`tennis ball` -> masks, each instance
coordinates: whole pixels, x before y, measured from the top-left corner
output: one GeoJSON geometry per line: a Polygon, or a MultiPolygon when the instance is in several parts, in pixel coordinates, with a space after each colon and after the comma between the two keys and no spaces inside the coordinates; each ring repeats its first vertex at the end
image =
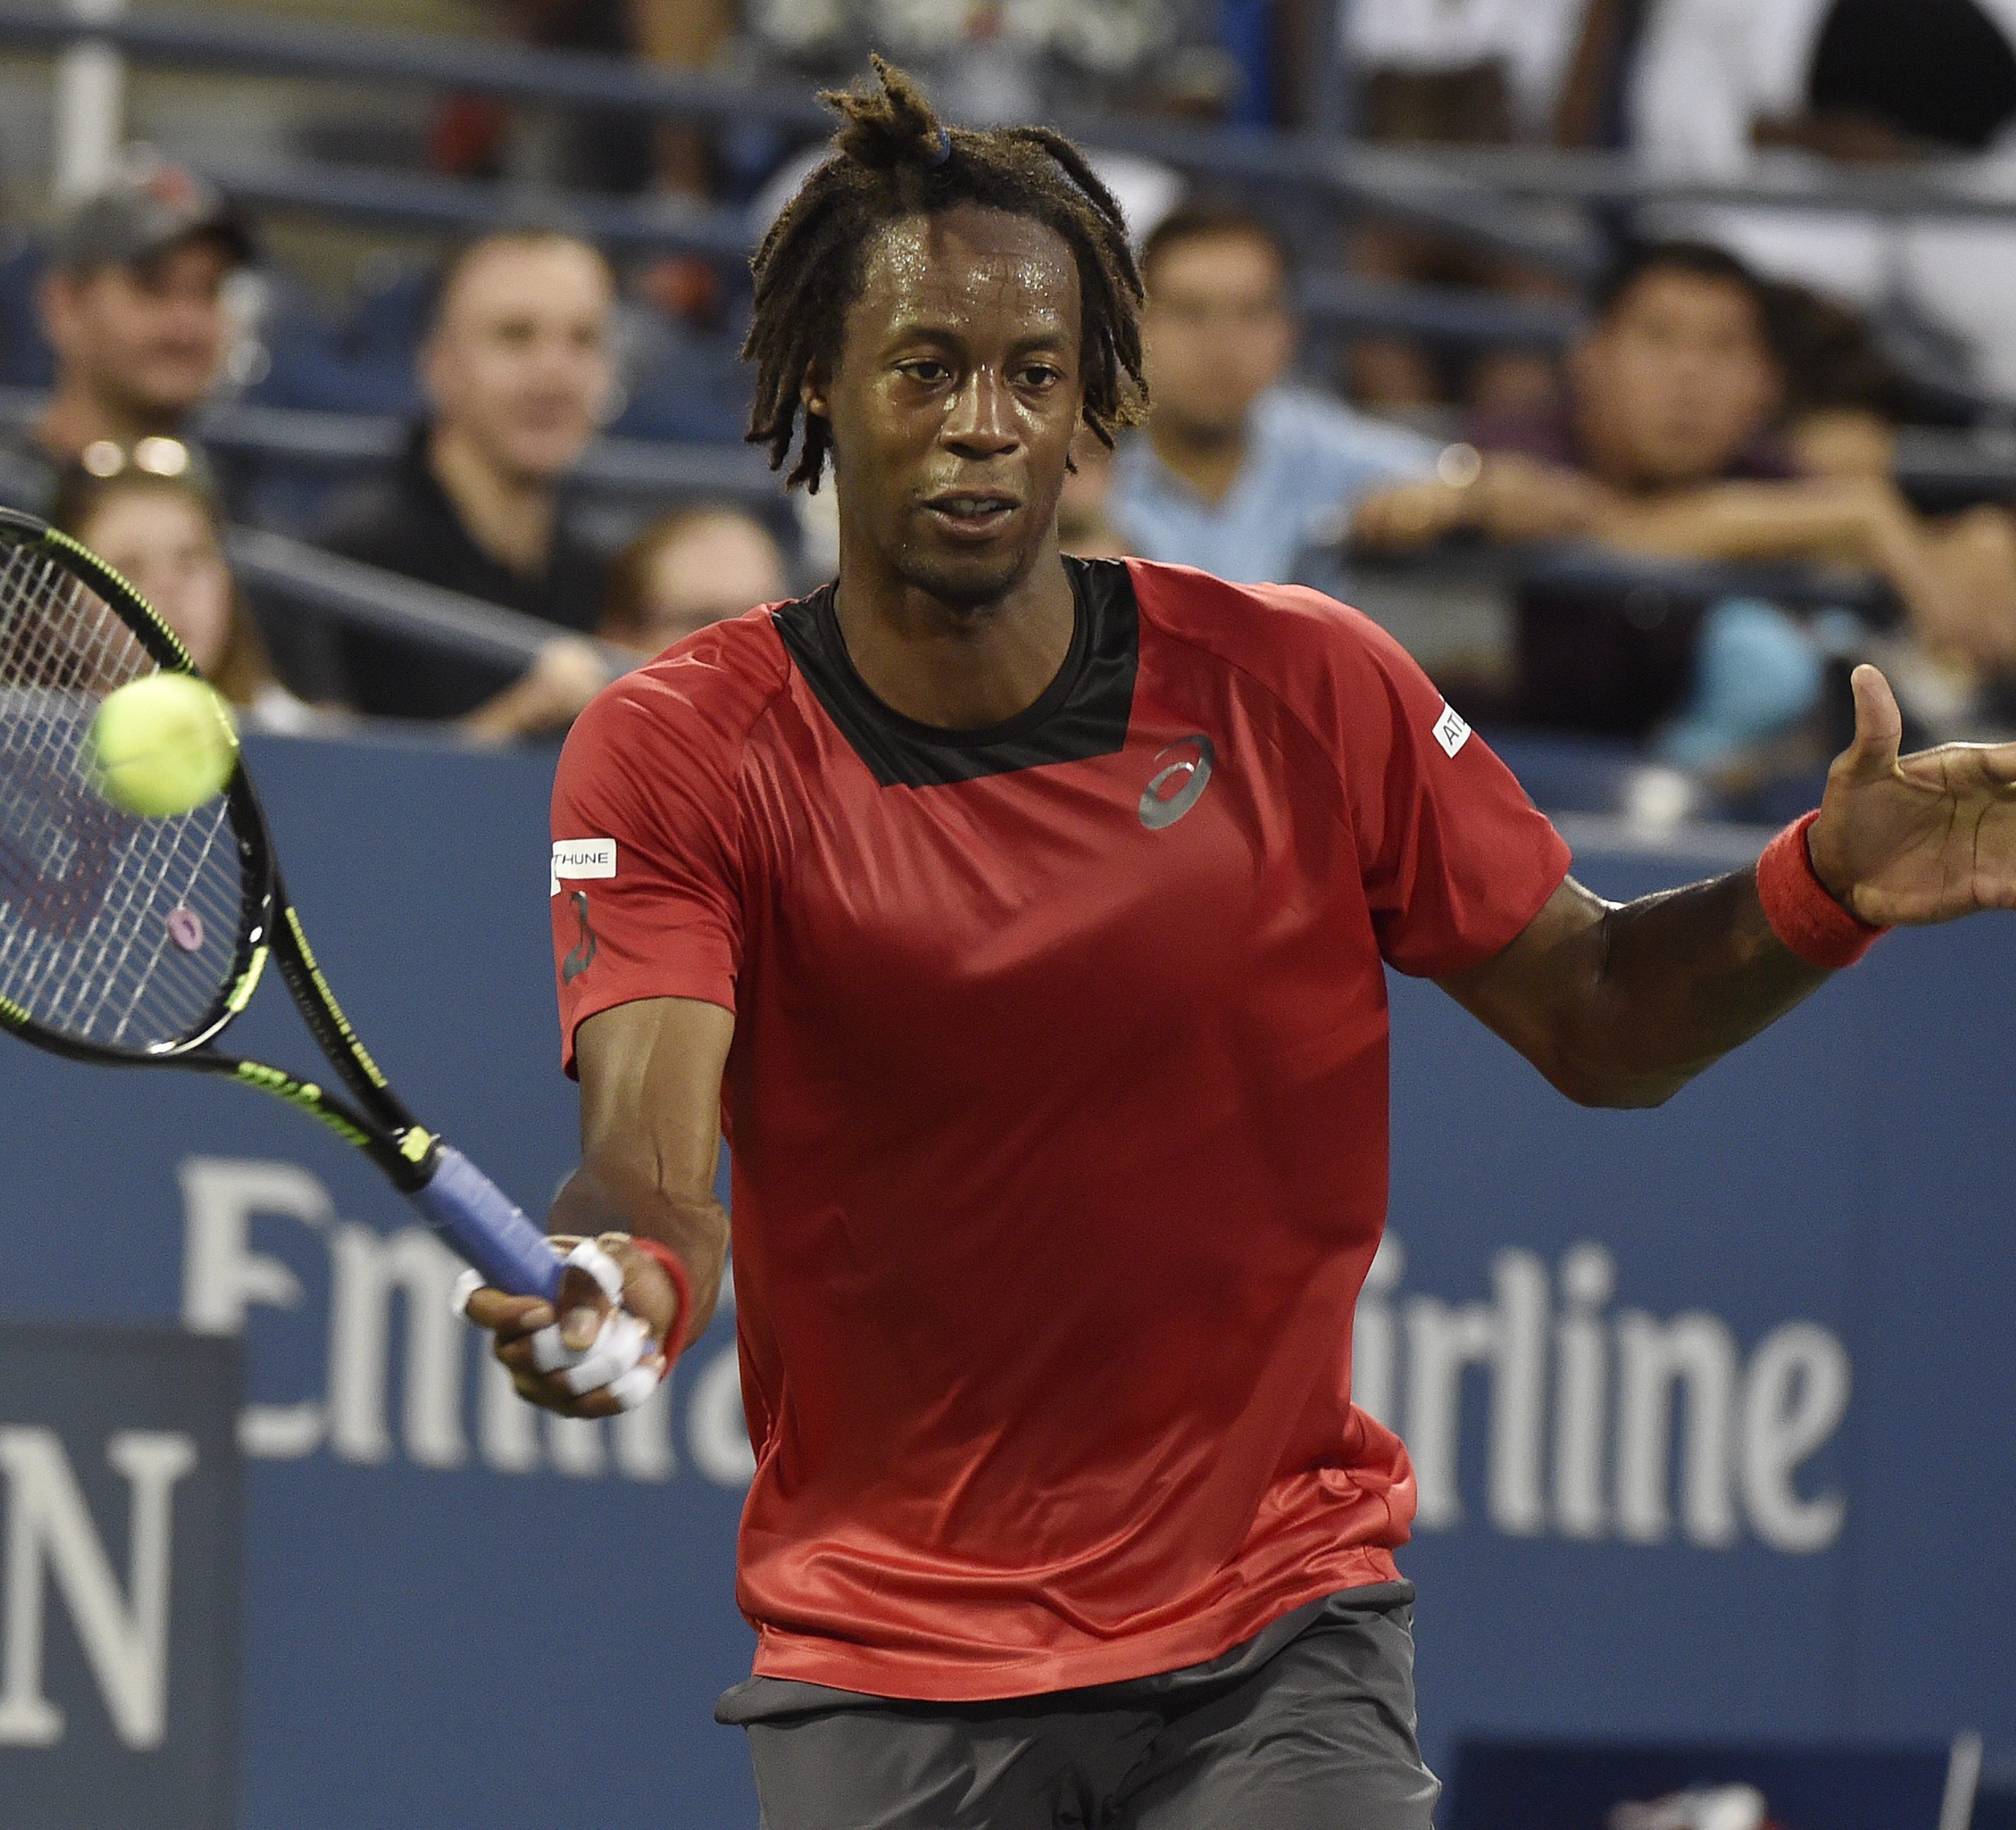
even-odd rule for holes
{"type": "Polygon", "coordinates": [[[161,673],[134,680],[108,694],[93,722],[88,743],[94,784],[103,798],[126,812],[162,819],[189,812],[219,792],[229,779],[236,763],[239,740],[229,705],[208,683],[191,674],[161,673]]]}

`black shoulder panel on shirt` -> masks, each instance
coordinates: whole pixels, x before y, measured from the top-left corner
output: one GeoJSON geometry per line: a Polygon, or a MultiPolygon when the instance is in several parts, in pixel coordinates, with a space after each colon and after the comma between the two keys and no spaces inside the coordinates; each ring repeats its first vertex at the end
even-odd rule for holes
{"type": "Polygon", "coordinates": [[[909,719],[884,704],[862,682],[845,649],[830,585],[772,612],[779,635],[808,686],[855,751],[884,786],[932,787],[1053,763],[1080,761],[1115,752],[1124,746],[1131,714],[1138,659],[1138,614],[1131,579],[1124,561],[1067,560],[1077,609],[1072,643],[1059,674],[1033,704],[1013,719],[986,727],[952,731],[909,719]]]}

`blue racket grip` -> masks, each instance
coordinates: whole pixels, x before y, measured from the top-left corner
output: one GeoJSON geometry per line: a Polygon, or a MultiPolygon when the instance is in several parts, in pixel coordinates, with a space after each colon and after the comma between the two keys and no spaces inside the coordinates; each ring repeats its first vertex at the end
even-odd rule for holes
{"type": "Polygon", "coordinates": [[[437,1232],[493,1287],[513,1295],[558,1298],[563,1263],[545,1235],[524,1216],[521,1210],[459,1151],[444,1143],[437,1146],[437,1166],[430,1182],[409,1196],[437,1232]]]}

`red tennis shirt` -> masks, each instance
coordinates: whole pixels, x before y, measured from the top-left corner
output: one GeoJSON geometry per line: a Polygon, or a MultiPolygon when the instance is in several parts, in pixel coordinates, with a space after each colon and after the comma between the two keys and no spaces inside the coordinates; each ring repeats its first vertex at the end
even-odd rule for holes
{"type": "Polygon", "coordinates": [[[1126,1679],[1211,1659],[1319,1595],[1392,1578],[1415,1499],[1402,1445],[1349,1401],[1353,1306],[1383,1226],[1388,1172],[1386,965],[1437,975],[1483,961],[1521,932],[1567,872],[1566,845],[1398,645],[1360,614],[1304,589],[1239,586],[1169,565],[1071,561],[1077,630],[1058,679],[1024,715],[985,730],[944,731],[897,715],[854,672],[827,590],[708,629],[610,688],[578,722],[563,751],[553,802],[553,921],[565,1052],[589,1015],[643,997],[694,997],[736,1012],[722,1106],[733,1153],[733,1255],[743,1391],[757,1464],[740,1533],[738,1601],[758,1633],[758,1673],[913,1699],[994,1699],[1126,1679]]]}

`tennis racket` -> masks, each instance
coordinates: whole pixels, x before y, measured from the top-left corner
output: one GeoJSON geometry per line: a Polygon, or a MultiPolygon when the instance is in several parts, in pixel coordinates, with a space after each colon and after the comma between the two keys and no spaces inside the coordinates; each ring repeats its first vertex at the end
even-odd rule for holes
{"type": "Polygon", "coordinates": [[[419,1209],[439,1235],[494,1286],[517,1295],[557,1296],[563,1262],[540,1230],[460,1152],[415,1122],[350,1025],[320,971],[279,874],[264,815],[241,758],[223,790],[183,816],[143,819],[113,808],[94,787],[88,734],[105,697],[131,681],[156,673],[196,672],[179,642],[131,586],[81,545],[31,517],[0,509],[0,1023],[29,1043],[71,1058],[119,1067],[185,1068],[231,1079],[286,1101],[369,1156],[419,1209]],[[252,998],[270,958],[344,1091],[343,1096],[276,1067],[221,1053],[216,1043],[252,998]]]}

